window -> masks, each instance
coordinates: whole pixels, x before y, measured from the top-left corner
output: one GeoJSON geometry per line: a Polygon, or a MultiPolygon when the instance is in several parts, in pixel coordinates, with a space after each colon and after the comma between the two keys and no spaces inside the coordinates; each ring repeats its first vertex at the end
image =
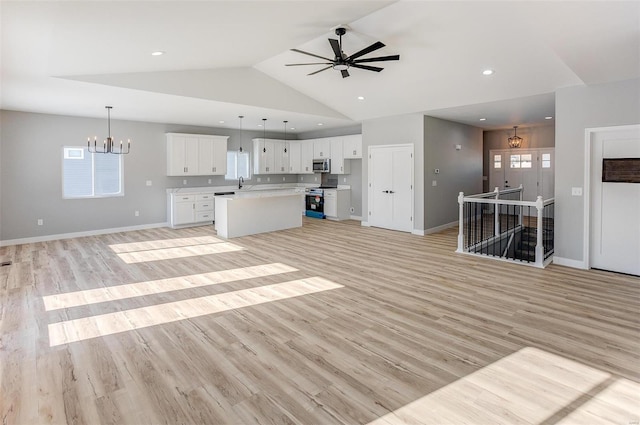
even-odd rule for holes
{"type": "Polygon", "coordinates": [[[498,154],[499,155],[494,155],[494,169],[499,169],[503,166],[501,166],[502,155],[498,154]]]}
{"type": "Polygon", "coordinates": [[[227,173],[225,176],[225,180],[236,180],[242,177],[247,180],[251,178],[250,160],[250,156],[248,152],[228,151],[227,154],[227,173]]]}
{"type": "Polygon", "coordinates": [[[123,196],[122,178],[123,172],[123,155],[91,153],[84,147],[63,147],[63,199],[123,196]]]}
{"type": "Polygon", "coordinates": [[[532,154],[515,154],[510,156],[510,168],[532,168],[532,154]]]}
{"type": "Polygon", "coordinates": [[[542,168],[551,168],[551,154],[549,153],[546,153],[542,154],[542,168]]]}

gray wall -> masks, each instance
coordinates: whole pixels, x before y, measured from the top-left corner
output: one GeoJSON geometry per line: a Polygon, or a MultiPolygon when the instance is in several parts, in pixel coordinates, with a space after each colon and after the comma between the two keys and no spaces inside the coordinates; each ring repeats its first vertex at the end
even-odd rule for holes
{"type": "MultiPolygon", "coordinates": [[[[508,129],[484,131],[483,136],[483,176],[488,177],[483,183],[483,193],[493,189],[489,187],[489,183],[488,178],[490,170],[489,157],[490,150],[499,149],[508,149],[508,138],[514,135],[513,128],[508,129]]],[[[549,125],[523,128],[518,128],[517,133],[523,139],[522,148],[546,148],[555,146],[555,127],[553,123],[549,125]]]]}
{"type": "Polygon", "coordinates": [[[414,230],[424,230],[424,116],[420,114],[410,114],[363,121],[362,126],[363,147],[362,174],[362,218],[363,222],[368,222],[368,194],[367,190],[368,184],[368,147],[377,145],[414,144],[414,178],[415,182],[414,201],[414,230]]]}
{"type": "Polygon", "coordinates": [[[583,257],[584,217],[584,197],[571,196],[571,187],[584,187],[585,157],[586,150],[585,129],[589,128],[636,124],[640,124],[640,78],[615,83],[587,86],[579,86],[560,89],[556,92],[556,124],[555,213],[556,217],[555,228],[555,255],[569,260],[586,261],[583,257]]]}
{"type": "Polygon", "coordinates": [[[424,198],[425,226],[427,230],[457,221],[459,217],[459,209],[457,199],[459,191],[468,194],[479,193],[482,189],[482,130],[476,127],[426,116],[424,120],[424,134],[425,146],[424,150],[425,178],[424,186],[425,192],[424,198]],[[461,150],[456,150],[456,145],[461,145],[461,150]],[[432,186],[433,180],[437,181],[437,186],[432,186]],[[439,174],[435,173],[434,169],[439,169],[439,174]]]}
{"type": "MultiPolygon", "coordinates": [[[[234,185],[235,182],[225,181],[223,176],[185,177],[166,177],[166,132],[229,135],[229,149],[237,149],[239,145],[239,130],[112,120],[112,133],[115,137],[132,138],[132,152],[124,157],[124,197],[92,199],[62,199],[62,145],[84,145],[88,136],[106,137],[106,120],[8,111],[0,111],[1,132],[0,137],[0,240],[7,240],[86,231],[161,223],[166,222],[166,188],[178,187],[234,185]],[[44,219],[44,226],[37,226],[37,219],[44,219]],[[152,180],[152,186],[146,186],[146,180],[152,180]],[[133,215],[137,209],[140,213],[139,218],[133,215]]],[[[296,182],[296,175],[271,175],[269,183],[296,182]]],[[[251,138],[262,137],[262,132],[243,131],[243,146],[251,148],[251,138]]],[[[266,132],[267,137],[282,138],[282,133],[266,132]]],[[[267,184],[266,176],[258,176],[267,184]]],[[[255,178],[249,184],[257,183],[255,178]]]]}

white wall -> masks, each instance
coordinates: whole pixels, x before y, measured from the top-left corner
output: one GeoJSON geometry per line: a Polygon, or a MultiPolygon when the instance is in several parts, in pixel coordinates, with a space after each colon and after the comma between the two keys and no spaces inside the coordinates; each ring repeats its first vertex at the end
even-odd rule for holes
{"type": "Polygon", "coordinates": [[[556,93],[556,122],[555,217],[555,256],[561,263],[578,266],[584,265],[584,216],[585,210],[584,197],[571,195],[572,187],[585,187],[585,155],[586,151],[585,128],[640,124],[640,79],[619,82],[589,86],[581,86],[559,89],[556,93]]]}

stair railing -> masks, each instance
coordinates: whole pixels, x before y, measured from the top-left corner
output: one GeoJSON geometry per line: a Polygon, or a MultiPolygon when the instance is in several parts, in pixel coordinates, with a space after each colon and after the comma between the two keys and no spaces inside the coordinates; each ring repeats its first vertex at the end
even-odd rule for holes
{"type": "Polygon", "coordinates": [[[459,209],[459,227],[457,252],[488,256],[510,261],[544,267],[551,262],[554,248],[554,198],[543,201],[542,197],[538,197],[536,201],[522,201],[523,188],[521,187],[500,191],[498,187],[492,192],[466,196],[461,191],[458,197],[459,209]]]}

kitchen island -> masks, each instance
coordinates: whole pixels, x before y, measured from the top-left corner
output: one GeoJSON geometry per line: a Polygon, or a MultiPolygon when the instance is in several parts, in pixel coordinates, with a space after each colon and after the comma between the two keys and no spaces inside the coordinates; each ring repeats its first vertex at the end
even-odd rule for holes
{"type": "Polygon", "coordinates": [[[238,192],[234,194],[215,196],[215,226],[218,236],[224,238],[231,238],[255,234],[298,227],[302,227],[301,205],[304,199],[304,193],[300,191],[280,190],[276,191],[256,191],[238,192]]]}

